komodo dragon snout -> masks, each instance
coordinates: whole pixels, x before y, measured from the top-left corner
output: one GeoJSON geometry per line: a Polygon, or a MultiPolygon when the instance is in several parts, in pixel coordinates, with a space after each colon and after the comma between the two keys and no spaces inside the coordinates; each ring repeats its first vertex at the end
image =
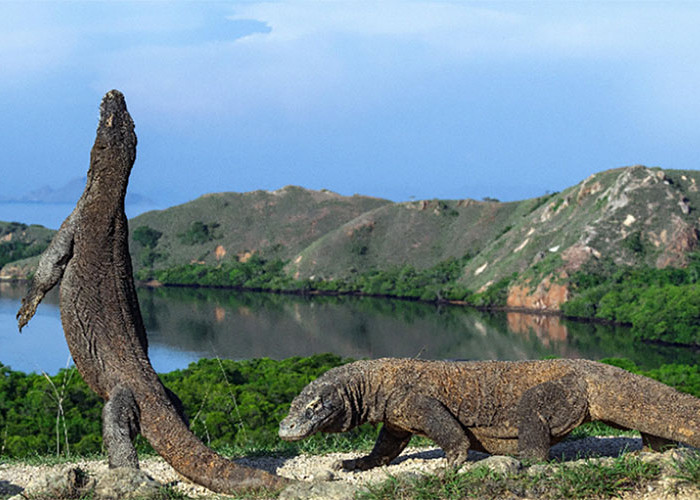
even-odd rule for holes
{"type": "Polygon", "coordinates": [[[289,416],[280,422],[278,435],[282,439],[288,441],[295,441],[303,439],[319,432],[342,432],[346,430],[343,425],[344,408],[343,399],[339,393],[337,388],[332,385],[318,381],[314,381],[305,388],[300,395],[295,398],[290,409],[289,416]],[[304,415],[301,419],[295,416],[304,415]]]}

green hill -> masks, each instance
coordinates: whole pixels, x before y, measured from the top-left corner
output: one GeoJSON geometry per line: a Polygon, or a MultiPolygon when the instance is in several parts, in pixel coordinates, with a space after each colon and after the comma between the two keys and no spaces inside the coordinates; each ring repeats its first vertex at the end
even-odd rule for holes
{"type": "Polygon", "coordinates": [[[458,282],[473,291],[485,290],[498,281],[518,273],[519,277],[510,287],[509,306],[541,309],[554,309],[569,296],[564,278],[588,262],[609,259],[616,265],[663,267],[686,265],[688,253],[697,247],[700,171],[666,171],[639,166],[601,172],[561,192],[539,198],[510,203],[436,200],[386,205],[364,214],[322,237],[293,258],[287,268],[298,278],[335,279],[369,271],[409,265],[417,269],[429,268],[451,257],[473,256],[465,265],[458,282]]]}
{"type": "Polygon", "coordinates": [[[136,273],[142,268],[164,269],[177,265],[198,262],[213,265],[222,262],[245,261],[253,255],[266,259],[289,259],[330,231],[364,213],[392,202],[385,200],[361,196],[345,197],[329,191],[315,191],[293,186],[288,186],[275,191],[257,191],[245,193],[223,193],[209,194],[187,203],[160,211],[148,212],[132,219],[130,225],[132,259],[136,273]]]}
{"type": "Polygon", "coordinates": [[[687,264],[688,254],[698,247],[698,219],[700,171],[666,171],[639,166],[606,171],[593,175],[578,184],[552,196],[538,208],[520,219],[502,237],[492,241],[465,267],[461,282],[474,290],[479,290],[515,272],[520,273],[519,288],[511,287],[508,305],[515,307],[554,309],[570,295],[565,278],[573,273],[598,262],[618,266],[681,267],[687,264]]]}
{"type": "Polygon", "coordinates": [[[298,278],[336,279],[345,277],[349,274],[409,265],[419,269],[425,269],[449,258],[461,258],[466,254],[477,255],[502,233],[523,208],[537,202],[515,203],[481,202],[467,199],[463,200],[440,200],[420,201],[386,205],[361,215],[324,236],[295,256],[288,268],[298,278]]]}
{"type": "Polygon", "coordinates": [[[17,222],[6,222],[0,221],[0,280],[24,275],[35,268],[38,261],[38,255],[44,251],[53,236],[54,231],[39,225],[28,225],[17,222]]]}

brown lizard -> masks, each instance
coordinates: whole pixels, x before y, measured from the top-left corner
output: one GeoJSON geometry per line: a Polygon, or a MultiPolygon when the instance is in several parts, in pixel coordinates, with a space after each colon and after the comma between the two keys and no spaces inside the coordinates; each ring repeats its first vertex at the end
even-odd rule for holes
{"type": "Polygon", "coordinates": [[[450,465],[460,465],[466,460],[469,448],[495,454],[519,454],[525,457],[543,460],[548,458],[550,446],[560,440],[582,423],[597,420],[617,427],[640,430],[645,446],[658,450],[676,440],[700,448],[700,399],[680,392],[659,382],[615,367],[588,360],[561,360],[506,362],[450,362],[407,359],[380,359],[353,363],[332,369],[305,387],[292,403],[288,416],[280,423],[279,436],[287,440],[299,440],[318,432],[344,432],[366,422],[383,424],[374,448],[368,456],[340,464],[347,469],[366,469],[387,464],[401,453],[413,434],[424,435],[436,442],[445,452],[450,465]]]}
{"type": "Polygon", "coordinates": [[[139,467],[133,440],[138,433],[142,434],[159,454],[182,475],[214,491],[228,493],[253,488],[279,488],[288,483],[285,479],[270,473],[236,464],[209,449],[189,430],[181,403],[176,395],[163,386],[149,361],[147,338],[136,294],[128,245],[128,228],[124,202],[129,176],[135,160],[137,140],[132,119],[127,110],[124,96],[113,89],[102,100],[96,138],[91,153],[86,187],[74,210],[63,223],[42,257],[30,288],[17,315],[20,331],[32,317],[45,294],[60,281],[60,307],[63,329],[74,362],[86,383],[106,401],[103,412],[103,441],[107,450],[110,467],[139,467]]]}

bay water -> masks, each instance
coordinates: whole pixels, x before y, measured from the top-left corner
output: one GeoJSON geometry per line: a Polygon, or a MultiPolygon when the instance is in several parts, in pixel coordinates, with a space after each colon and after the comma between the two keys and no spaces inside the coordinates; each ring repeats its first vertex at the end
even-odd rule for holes
{"type": "MultiPolygon", "coordinates": [[[[149,339],[149,354],[156,370],[161,373],[184,367],[202,357],[240,359],[267,357],[275,359],[329,352],[350,358],[413,357],[426,359],[497,360],[540,359],[548,356],[596,359],[625,356],[646,369],[673,362],[697,364],[697,352],[689,349],[633,341],[627,327],[567,321],[555,316],[497,312],[483,312],[460,306],[438,306],[421,302],[350,296],[336,297],[290,295],[247,292],[223,289],[162,287],[157,289],[139,288],[138,296],[149,339]]],[[[15,316],[27,287],[20,283],[0,283],[0,362],[20,371],[55,373],[72,362],[61,328],[57,290],[50,292],[39,307],[35,316],[21,334],[17,330],[15,316]]]]}

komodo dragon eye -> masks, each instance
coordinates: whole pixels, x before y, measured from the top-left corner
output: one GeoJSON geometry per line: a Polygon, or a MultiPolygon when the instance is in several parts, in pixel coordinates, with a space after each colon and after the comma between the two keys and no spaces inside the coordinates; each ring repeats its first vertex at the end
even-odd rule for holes
{"type": "Polygon", "coordinates": [[[306,419],[312,419],[323,407],[323,403],[321,398],[316,398],[308,404],[305,410],[304,414],[306,419]]]}

